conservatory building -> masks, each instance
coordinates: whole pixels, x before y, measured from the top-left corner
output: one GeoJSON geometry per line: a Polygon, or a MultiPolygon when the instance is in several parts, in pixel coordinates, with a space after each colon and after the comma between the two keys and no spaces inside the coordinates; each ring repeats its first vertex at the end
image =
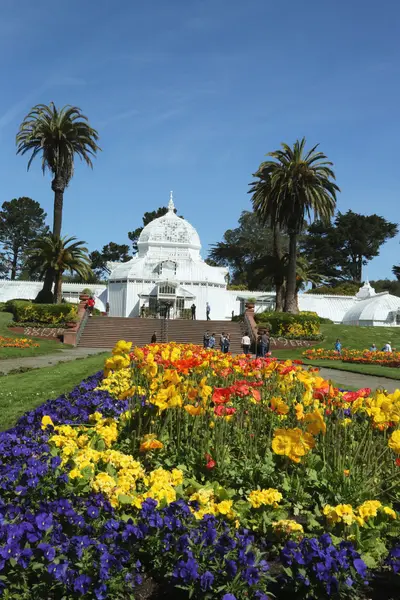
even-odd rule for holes
{"type": "Polygon", "coordinates": [[[144,227],[138,241],[138,254],[126,263],[107,263],[110,271],[108,290],[108,298],[111,316],[137,317],[146,314],[156,315],[168,311],[169,318],[180,318],[195,303],[197,319],[206,319],[206,306],[208,302],[212,320],[229,318],[235,307],[236,296],[226,290],[228,270],[222,267],[214,267],[207,264],[200,256],[201,245],[198,233],[189,222],[175,214],[175,208],[171,192],[167,214],[154,220],[144,227]],[[227,296],[235,301],[227,303],[227,296]]]}

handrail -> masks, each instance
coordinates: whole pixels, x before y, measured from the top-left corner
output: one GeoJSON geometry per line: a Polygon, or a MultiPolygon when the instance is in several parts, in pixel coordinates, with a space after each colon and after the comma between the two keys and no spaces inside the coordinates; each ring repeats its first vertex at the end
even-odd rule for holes
{"type": "Polygon", "coordinates": [[[87,307],[83,316],[83,317],[80,322],[76,333],[76,337],[75,346],[77,346],[78,345],[84,329],[88,320],[89,315],[89,311],[87,307]]]}
{"type": "Polygon", "coordinates": [[[257,341],[257,334],[258,330],[257,325],[254,318],[254,312],[252,311],[245,311],[244,316],[244,321],[252,343],[256,343],[257,341]]]}

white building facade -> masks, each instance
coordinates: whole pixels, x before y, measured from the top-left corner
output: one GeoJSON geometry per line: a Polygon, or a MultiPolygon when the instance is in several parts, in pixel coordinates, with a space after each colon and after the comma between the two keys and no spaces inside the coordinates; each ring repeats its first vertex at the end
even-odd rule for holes
{"type": "MultiPolygon", "coordinates": [[[[200,238],[195,228],[186,220],[177,216],[171,192],[167,213],[146,225],[138,239],[138,254],[126,263],[107,263],[110,271],[108,286],[95,284],[62,283],[63,299],[69,302],[78,302],[83,288],[91,288],[98,310],[105,312],[108,304],[110,316],[120,317],[159,316],[168,313],[170,318],[189,317],[191,305],[196,305],[196,319],[206,319],[206,305],[210,306],[210,320],[227,320],[244,312],[246,302],[250,297],[256,300],[255,312],[274,309],[275,293],[258,291],[240,292],[227,289],[228,269],[221,267],[210,266],[202,259],[200,238]]],[[[300,310],[313,312],[336,323],[365,326],[400,326],[400,299],[386,292],[377,294],[367,281],[356,296],[345,296],[310,294],[299,294],[298,301],[300,310]]],[[[12,299],[34,299],[42,287],[42,282],[29,282],[0,280],[0,303],[12,299]]]]}

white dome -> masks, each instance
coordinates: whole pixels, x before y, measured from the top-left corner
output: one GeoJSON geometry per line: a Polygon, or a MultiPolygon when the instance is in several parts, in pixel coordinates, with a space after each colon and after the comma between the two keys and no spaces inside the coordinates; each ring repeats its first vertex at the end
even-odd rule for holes
{"type": "Polygon", "coordinates": [[[383,292],[362,300],[356,300],[355,304],[345,313],[342,323],[352,325],[371,325],[375,324],[386,325],[396,325],[396,319],[398,311],[400,311],[400,297],[390,295],[388,292],[383,292]]]}
{"type": "Polygon", "coordinates": [[[151,246],[156,246],[185,248],[200,251],[201,245],[199,235],[193,226],[183,218],[178,217],[175,213],[175,209],[171,192],[171,197],[168,206],[168,212],[163,216],[155,219],[145,226],[140,235],[138,242],[139,257],[145,255],[151,246]]]}

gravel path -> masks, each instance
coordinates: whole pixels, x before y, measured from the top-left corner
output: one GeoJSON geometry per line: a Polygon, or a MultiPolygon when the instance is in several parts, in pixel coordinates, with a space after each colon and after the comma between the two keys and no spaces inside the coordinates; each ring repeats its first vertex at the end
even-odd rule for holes
{"type": "Polygon", "coordinates": [[[109,351],[109,349],[87,348],[81,348],[66,349],[62,350],[57,353],[37,356],[17,358],[12,358],[4,360],[0,360],[0,374],[5,374],[23,368],[32,369],[52,366],[62,362],[68,362],[80,358],[85,358],[89,356],[109,351]]]}

